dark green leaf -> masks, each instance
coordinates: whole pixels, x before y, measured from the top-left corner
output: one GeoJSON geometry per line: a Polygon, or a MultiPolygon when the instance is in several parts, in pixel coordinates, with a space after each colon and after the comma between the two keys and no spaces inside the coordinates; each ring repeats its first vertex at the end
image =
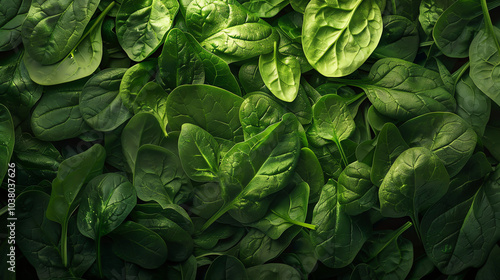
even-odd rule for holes
{"type": "Polygon", "coordinates": [[[31,127],[35,136],[40,140],[51,141],[55,141],[67,139],[75,137],[90,129],[82,117],[79,107],[79,97],[86,80],[80,80],[74,82],[52,87],[46,90],[41,99],[33,111],[31,118],[31,127]]]}
{"type": "Polygon", "coordinates": [[[350,264],[361,249],[364,243],[368,238],[370,230],[368,226],[364,221],[357,217],[352,217],[346,214],[343,206],[339,204],[336,184],[331,178],[323,188],[318,202],[313,210],[312,224],[317,225],[316,230],[310,232],[312,241],[315,246],[316,255],[320,261],[328,267],[335,268],[339,268],[344,267],[350,264]]]}
{"type": "Polygon", "coordinates": [[[239,108],[244,99],[223,89],[207,85],[183,85],[175,89],[169,96],[167,100],[167,114],[170,127],[175,131],[180,131],[181,127],[184,123],[192,123],[202,128],[215,137],[236,141],[237,142],[242,140],[243,134],[239,120],[239,108]]]}
{"type": "Polygon", "coordinates": [[[205,280],[222,280],[239,279],[244,280],[248,279],[247,274],[245,268],[241,262],[236,258],[231,256],[223,255],[224,256],[217,257],[208,269],[205,275],[205,280]]]}
{"type": "Polygon", "coordinates": [[[441,160],[427,148],[419,147],[415,147],[403,151],[396,159],[384,178],[379,190],[380,210],[383,216],[396,218],[399,217],[410,216],[416,224],[418,222],[418,214],[436,202],[443,197],[448,189],[449,181],[449,176],[441,160]]]}
{"type": "Polygon", "coordinates": [[[410,120],[401,125],[399,129],[405,141],[411,147],[424,147],[430,150],[439,157],[444,164],[450,176],[454,176],[460,171],[472,154],[476,145],[477,137],[473,129],[463,119],[452,113],[437,112],[425,114],[410,120]]]}
{"type": "Polygon", "coordinates": [[[124,0],[116,16],[116,31],[118,40],[120,44],[127,53],[130,58],[135,61],[142,61],[153,53],[161,44],[166,33],[172,25],[176,14],[179,8],[179,3],[175,0],[124,0]]]}
{"type": "Polygon", "coordinates": [[[108,68],[91,77],[84,86],[80,95],[79,102],[79,108],[83,118],[92,128],[98,131],[110,131],[115,129],[129,119],[132,115],[123,103],[119,95],[119,89],[122,78],[126,71],[124,68],[108,68]]]}
{"type": "Polygon", "coordinates": [[[137,196],[144,201],[149,201],[153,200],[157,202],[164,208],[169,204],[176,203],[184,203],[190,195],[191,183],[183,170],[179,158],[174,154],[168,150],[162,147],[149,144],[145,144],[138,149],[134,172],[134,177],[133,182],[137,192],[137,196]]]}
{"type": "Polygon", "coordinates": [[[161,237],[153,231],[137,223],[131,221],[127,221],[118,227],[111,235],[113,239],[113,251],[117,256],[126,261],[131,262],[148,269],[152,269],[160,267],[166,260],[168,252],[167,246],[161,237]]]}
{"type": "Polygon", "coordinates": [[[179,156],[184,170],[189,178],[194,181],[203,182],[218,181],[219,150],[219,146],[216,140],[207,132],[201,128],[193,124],[185,123],[182,127],[179,139],[179,156]]]}

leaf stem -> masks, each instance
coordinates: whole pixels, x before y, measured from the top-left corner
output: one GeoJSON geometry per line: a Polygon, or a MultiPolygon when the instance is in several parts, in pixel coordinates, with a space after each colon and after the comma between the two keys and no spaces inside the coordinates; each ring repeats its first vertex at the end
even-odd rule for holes
{"type": "Polygon", "coordinates": [[[313,230],[316,230],[316,225],[306,223],[293,220],[290,220],[290,222],[296,225],[306,228],[313,230]]]}
{"type": "Polygon", "coordinates": [[[0,216],[1,216],[7,212],[8,211],[8,207],[6,204],[6,206],[0,209],[0,216]]]}
{"type": "MultiPolygon", "coordinates": [[[[403,233],[412,226],[412,222],[407,221],[403,226],[402,226],[398,229],[396,231],[394,235],[390,239],[385,242],[384,246],[380,247],[378,251],[373,254],[373,256],[375,256],[379,254],[381,252],[391,243],[395,240],[403,233]]],[[[366,261],[368,262],[373,259],[373,257],[366,261]]]]}
{"type": "Polygon", "coordinates": [[[494,29],[489,12],[489,11],[486,0],[480,0],[486,28],[487,32],[489,32],[491,36],[492,36],[498,51],[500,54],[500,44],[497,37],[496,36],[494,29]]]}
{"type": "Polygon", "coordinates": [[[470,66],[470,61],[468,61],[463,65],[456,71],[452,74],[452,77],[454,81],[454,85],[456,86],[456,85],[461,77],[462,77],[469,68],[470,66]]]}
{"type": "Polygon", "coordinates": [[[397,10],[396,1],[394,0],[390,1],[392,2],[393,15],[397,15],[397,10]]]}
{"type": "Polygon", "coordinates": [[[104,18],[114,6],[116,4],[115,1],[112,1],[98,17],[94,22],[92,26],[85,32],[78,42],[69,53],[68,56],[74,57],[74,53],[77,48],[84,39],[98,26],[100,26],[100,24],[104,18]]]}
{"type": "Polygon", "coordinates": [[[68,261],[68,249],[67,251],[68,245],[67,247],[68,239],[67,235],[68,233],[68,221],[66,221],[62,224],[61,243],[61,256],[64,267],[68,267],[69,266],[68,261]]]}
{"type": "Polygon", "coordinates": [[[205,231],[208,227],[224,214],[228,211],[233,208],[233,202],[236,201],[237,198],[236,198],[228,204],[223,205],[221,209],[220,209],[203,225],[201,229],[201,232],[205,231]]]}
{"type": "Polygon", "coordinates": [[[316,225],[306,223],[297,221],[292,219],[289,217],[284,216],[272,209],[271,208],[271,212],[279,217],[292,224],[296,225],[313,230],[316,230],[316,225]]]}
{"type": "Polygon", "coordinates": [[[347,167],[348,163],[347,158],[344,151],[342,146],[336,134],[335,130],[333,131],[334,135],[334,139],[333,140],[339,150],[342,160],[344,164],[344,168],[347,167]]]}
{"type": "Polygon", "coordinates": [[[432,41],[428,41],[422,42],[420,43],[419,47],[425,47],[430,46],[434,44],[434,43],[433,39],[432,41]]]}
{"type": "Polygon", "coordinates": [[[418,217],[414,217],[412,214],[411,218],[413,222],[415,229],[416,232],[419,239],[421,240],[420,229],[419,220],[418,222],[418,217]]]}

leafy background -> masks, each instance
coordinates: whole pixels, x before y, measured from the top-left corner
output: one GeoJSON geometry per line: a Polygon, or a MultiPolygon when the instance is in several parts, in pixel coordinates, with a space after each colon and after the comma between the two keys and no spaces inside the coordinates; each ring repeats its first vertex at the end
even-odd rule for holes
{"type": "MultiPolygon", "coordinates": [[[[500,279],[500,145],[500,37],[497,0],[352,0],[339,2],[320,0],[181,0],[0,0],[0,216],[7,217],[8,165],[16,163],[16,270],[19,279],[500,279]]],[[[9,250],[7,226],[1,226],[0,261],[5,265],[9,250]]],[[[2,268],[0,279],[15,279],[15,275],[2,268]]]]}

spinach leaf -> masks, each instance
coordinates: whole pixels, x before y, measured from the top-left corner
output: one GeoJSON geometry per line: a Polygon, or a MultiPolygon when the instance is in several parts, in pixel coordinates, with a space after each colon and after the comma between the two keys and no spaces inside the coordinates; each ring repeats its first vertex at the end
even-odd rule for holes
{"type": "MultiPolygon", "coordinates": [[[[482,13],[480,1],[462,0],[458,0],[448,7],[438,19],[433,30],[433,37],[437,47],[447,56],[460,58],[469,56],[471,44],[476,33],[479,29],[481,22],[481,17],[482,13]]],[[[490,6],[491,9],[500,5],[500,1],[491,1],[490,6]]]]}
{"type": "Polygon", "coordinates": [[[309,197],[309,187],[307,183],[301,182],[296,185],[289,193],[278,197],[274,205],[270,205],[270,213],[258,221],[247,225],[256,228],[263,232],[269,237],[273,239],[278,239],[286,230],[295,225],[300,226],[314,230],[315,226],[305,223],[307,212],[309,197]]]}
{"type": "Polygon", "coordinates": [[[241,95],[241,91],[237,81],[232,73],[230,68],[228,64],[221,58],[204,49],[192,35],[186,33],[186,37],[191,43],[192,48],[197,54],[199,58],[202,62],[205,73],[205,82],[212,85],[225,89],[237,95],[241,95]]]}
{"type": "Polygon", "coordinates": [[[312,0],[305,9],[302,36],[304,52],[310,64],[321,74],[328,77],[341,77],[352,73],[364,63],[375,49],[380,39],[383,30],[381,11],[377,1],[371,0],[361,0],[342,2],[319,0],[312,0]],[[338,19],[332,22],[330,18],[338,19]]]}
{"type": "Polygon", "coordinates": [[[45,217],[45,210],[49,202],[49,195],[42,192],[32,190],[21,194],[16,201],[16,203],[20,212],[18,216],[18,228],[19,248],[23,254],[37,270],[37,276],[41,279],[50,279],[53,277],[68,277],[72,274],[63,266],[58,244],[60,236],[60,231],[56,223],[49,220],[45,217]],[[37,252],[34,248],[38,248],[43,249],[43,255],[46,258],[39,258],[37,252]]]}
{"type": "Polygon", "coordinates": [[[147,214],[159,214],[175,223],[190,235],[192,234],[194,230],[192,221],[186,210],[180,206],[175,204],[171,204],[163,208],[159,204],[155,203],[146,203],[137,205],[134,209],[134,212],[131,213],[133,217],[137,212],[141,212],[147,214]]]}
{"type": "Polygon", "coordinates": [[[262,18],[269,18],[274,16],[280,12],[284,7],[288,5],[288,0],[274,0],[270,1],[258,0],[249,0],[247,1],[243,1],[242,5],[252,13],[262,18]]]}
{"type": "Polygon", "coordinates": [[[500,88],[498,85],[500,80],[500,76],[497,70],[500,64],[500,29],[491,25],[491,20],[486,30],[481,29],[474,38],[470,46],[469,54],[470,60],[470,76],[479,89],[490,98],[498,105],[500,105],[500,88]]]}
{"type": "Polygon", "coordinates": [[[472,154],[476,145],[477,137],[474,131],[463,119],[452,113],[437,112],[425,114],[410,120],[401,125],[399,129],[405,141],[411,147],[424,147],[432,151],[444,164],[451,177],[458,174],[472,154]]]}
{"type": "Polygon", "coordinates": [[[260,73],[258,64],[258,60],[251,60],[241,66],[238,75],[239,80],[242,87],[246,93],[250,93],[258,91],[265,93],[271,93],[265,84],[260,73]]]}
{"type": "Polygon", "coordinates": [[[121,81],[119,89],[119,94],[121,98],[123,103],[128,109],[132,111],[134,107],[134,102],[143,87],[155,76],[157,64],[155,60],[146,60],[135,65],[129,68],[124,74],[121,81]]]}
{"type": "Polygon", "coordinates": [[[352,116],[347,108],[347,104],[343,98],[337,95],[330,94],[324,96],[315,103],[313,107],[313,116],[314,124],[318,130],[318,135],[324,139],[331,140],[338,144],[339,142],[348,138],[355,129],[355,124],[352,116]]]}
{"type": "Polygon", "coordinates": [[[308,98],[307,93],[302,85],[299,85],[299,88],[297,96],[294,101],[290,102],[286,102],[278,99],[273,96],[271,96],[275,101],[283,107],[289,112],[294,113],[297,117],[301,125],[305,125],[310,124],[313,118],[312,108],[311,103],[308,98]]]}
{"type": "Polygon", "coordinates": [[[269,95],[263,93],[255,92],[256,93],[249,94],[242,103],[239,110],[239,117],[242,127],[245,140],[247,140],[265,130],[270,125],[279,122],[287,110],[278,103],[273,100],[269,95]]]}
{"type": "Polygon", "coordinates": [[[464,119],[468,124],[472,126],[478,137],[482,137],[486,128],[487,123],[490,117],[491,105],[491,101],[475,84],[471,78],[467,75],[462,77],[456,85],[456,92],[455,96],[457,101],[457,115],[464,119]]]}
{"type": "Polygon", "coordinates": [[[204,49],[191,34],[187,33],[175,28],[168,33],[162,52],[159,58],[159,71],[158,76],[163,87],[169,90],[173,90],[178,86],[185,84],[201,84],[205,82],[212,85],[220,87],[239,95],[241,94],[238,84],[226,62],[220,58],[204,49]]]}
{"type": "Polygon", "coordinates": [[[346,213],[352,216],[360,214],[376,206],[377,206],[378,192],[377,188],[370,180],[370,167],[363,163],[357,161],[348,165],[339,176],[338,183],[338,194],[339,192],[338,200],[339,204],[344,206],[346,213]]]}
{"type": "Polygon", "coordinates": [[[168,250],[167,260],[177,262],[184,261],[190,257],[192,253],[194,243],[189,232],[184,229],[174,221],[170,219],[163,213],[146,213],[139,211],[134,211],[131,216],[133,221],[144,226],[158,234],[165,242],[168,248],[175,248],[175,250],[168,250]]]}
{"type": "Polygon", "coordinates": [[[380,186],[389,170],[394,162],[402,152],[409,148],[395,125],[391,123],[386,123],[382,128],[377,139],[377,144],[373,156],[372,167],[370,175],[371,180],[375,185],[380,186]]]}
{"type": "Polygon", "coordinates": [[[443,82],[445,87],[452,93],[456,92],[455,91],[456,82],[454,80],[451,74],[447,68],[440,60],[436,58],[435,60],[438,68],[439,73],[443,82]]]}
{"type": "Polygon", "coordinates": [[[386,116],[400,120],[405,120],[425,113],[439,111],[455,111],[456,105],[455,100],[448,90],[443,86],[443,82],[439,74],[423,67],[406,61],[394,58],[384,58],[376,62],[371,68],[369,77],[370,84],[358,85],[365,90],[366,94],[373,105],[379,112],[386,116]]]}
{"type": "MultiPolygon", "coordinates": [[[[294,37],[290,38],[289,35],[294,36],[290,34],[285,34],[285,30],[284,32],[282,28],[277,29],[280,36],[278,48],[278,52],[286,56],[291,57],[298,61],[300,65],[300,72],[304,73],[309,71],[314,68],[310,65],[305,56],[300,39],[302,37],[294,37]]],[[[302,36],[299,32],[300,32],[302,28],[302,21],[299,22],[300,26],[293,26],[295,32],[296,32],[295,36],[302,36]]],[[[287,29],[290,33],[291,31],[287,29]]]]}
{"type": "Polygon", "coordinates": [[[412,225],[408,222],[396,231],[381,231],[377,232],[366,242],[360,255],[364,262],[368,263],[368,264],[374,272],[377,278],[382,278],[386,277],[394,279],[406,279],[406,277],[410,272],[413,262],[413,244],[408,240],[400,236],[403,232],[412,225]]]}
{"type": "Polygon", "coordinates": [[[179,156],[184,170],[189,178],[194,181],[203,182],[218,181],[219,150],[219,145],[215,139],[207,132],[198,126],[187,123],[185,123],[182,127],[179,139],[179,156]]]}
{"type": "Polygon", "coordinates": [[[248,279],[246,271],[244,266],[236,257],[225,255],[223,255],[216,258],[212,263],[208,269],[205,275],[205,280],[227,280],[236,278],[239,279],[244,280],[248,279]]]}
{"type": "Polygon", "coordinates": [[[263,132],[246,141],[237,144],[224,156],[219,169],[219,175],[221,187],[221,195],[224,200],[224,206],[204,224],[202,231],[228,211],[232,217],[241,222],[246,223],[257,221],[266,214],[274,194],[286,187],[297,164],[301,146],[298,129],[299,124],[295,116],[291,114],[285,114],[281,122],[270,126],[263,132]]]}
{"type": "Polygon", "coordinates": [[[483,138],[481,139],[484,145],[487,149],[497,161],[500,161],[500,148],[497,144],[496,146],[496,139],[499,139],[500,135],[500,128],[495,127],[491,126],[487,126],[483,138]]]}
{"type": "Polygon", "coordinates": [[[399,217],[410,216],[418,231],[419,227],[418,214],[429,207],[443,197],[448,189],[450,179],[444,165],[438,157],[426,148],[420,147],[414,147],[404,151],[397,157],[384,179],[379,189],[380,211],[384,217],[399,217]]]}
{"type": "Polygon", "coordinates": [[[391,57],[403,59],[410,62],[414,61],[418,51],[419,43],[419,39],[417,26],[415,23],[404,17],[395,15],[389,15],[383,17],[384,30],[379,43],[373,53],[374,56],[379,57],[391,57]]]}
{"type": "Polygon", "coordinates": [[[84,120],[79,109],[79,97],[86,80],[80,80],[74,82],[56,86],[46,90],[39,102],[33,111],[31,117],[31,127],[35,136],[40,140],[51,141],[56,141],[75,137],[91,129],[84,120]]]}
{"type": "Polygon", "coordinates": [[[290,4],[294,10],[302,14],[304,14],[306,7],[310,1],[308,0],[289,0],[290,4]]]}
{"type": "Polygon", "coordinates": [[[2,58],[0,61],[0,102],[12,111],[12,114],[20,117],[24,119],[28,117],[31,109],[40,98],[42,95],[42,86],[38,85],[31,80],[23,60],[24,52],[19,52],[6,59],[2,58]]]}
{"type": "Polygon", "coordinates": [[[34,190],[30,190],[20,194],[16,202],[19,211],[17,225],[18,241],[17,245],[23,254],[35,268],[39,279],[72,278],[80,278],[95,260],[94,252],[89,248],[88,244],[80,243],[85,241],[80,238],[75,226],[70,226],[70,241],[74,246],[74,254],[69,267],[64,267],[61,255],[61,251],[59,247],[59,240],[61,232],[56,223],[49,220],[45,215],[45,211],[49,203],[49,195],[40,191],[34,190]]]}
{"type": "Polygon", "coordinates": [[[96,247],[94,242],[83,235],[82,235],[78,229],[76,216],[73,216],[70,221],[68,228],[68,251],[70,266],[69,268],[76,277],[82,277],[96,261],[96,247]]]}
{"type": "MultiPolygon", "coordinates": [[[[196,234],[194,237],[195,247],[195,255],[209,254],[210,252],[223,253],[238,247],[237,245],[247,232],[244,228],[227,225],[219,224],[214,224],[206,230],[200,234],[196,234]]],[[[195,228],[196,226],[196,220],[195,222],[195,228]]],[[[201,222],[199,225],[202,226],[201,222]]]]}
{"type": "Polygon", "coordinates": [[[14,148],[13,161],[16,163],[18,176],[17,184],[27,184],[25,185],[37,184],[44,179],[52,180],[56,177],[58,168],[63,159],[59,151],[54,146],[52,143],[39,140],[26,133],[22,134],[17,136],[14,148]]]}
{"type": "Polygon", "coordinates": [[[369,125],[373,131],[377,134],[382,130],[383,126],[387,123],[393,123],[393,124],[398,122],[397,120],[390,118],[384,115],[377,111],[377,109],[372,105],[371,105],[368,110],[366,114],[366,120],[368,121],[369,125]]]}
{"type": "Polygon", "coordinates": [[[63,265],[68,267],[68,259],[67,234],[69,219],[79,205],[82,198],[82,186],[94,177],[100,174],[103,168],[106,150],[100,145],[96,144],[86,151],[71,157],[65,160],[60,164],[56,178],[52,182],[52,190],[46,212],[47,218],[62,225],[61,242],[61,253],[63,265]]]}
{"type": "Polygon", "coordinates": [[[469,267],[477,267],[483,264],[491,250],[500,237],[500,233],[498,225],[500,221],[499,211],[500,205],[500,173],[498,169],[485,180],[484,176],[492,170],[484,154],[479,153],[474,155],[461,173],[451,181],[448,193],[426,212],[422,220],[421,229],[422,241],[427,254],[432,261],[444,274],[457,274],[469,267]],[[446,228],[441,226],[447,224],[446,228]]]}
{"type": "Polygon", "coordinates": [[[202,47],[220,57],[228,63],[239,61],[258,56],[272,51],[272,43],[278,40],[278,34],[270,25],[256,15],[250,12],[235,0],[194,0],[187,5],[186,14],[186,24],[188,29],[191,33],[200,43],[202,47]],[[216,17],[208,16],[212,14],[222,15],[216,17]]]}
{"type": "Polygon", "coordinates": [[[313,106],[313,128],[319,137],[328,140],[333,141],[337,147],[342,159],[344,166],[347,166],[348,161],[341,143],[341,141],[345,140],[354,132],[355,126],[354,120],[347,108],[347,104],[343,98],[337,95],[332,94],[328,94],[319,99],[313,106]]]}
{"type": "Polygon", "coordinates": [[[423,30],[427,35],[431,35],[434,27],[439,18],[447,8],[458,0],[422,0],[419,9],[420,13],[418,18],[423,30]]]}
{"type": "Polygon", "coordinates": [[[278,19],[278,26],[280,29],[287,36],[281,36],[280,43],[283,38],[288,38],[294,41],[294,42],[301,43],[302,30],[303,22],[303,16],[301,13],[292,11],[282,16],[278,19]]]}
{"type": "Polygon", "coordinates": [[[197,54],[191,42],[188,38],[189,34],[185,33],[178,29],[174,28],[168,33],[160,56],[158,60],[159,69],[157,78],[161,81],[161,85],[166,89],[170,91],[183,84],[202,84],[205,80],[205,73],[203,63],[197,54]]]}
{"type": "Polygon", "coordinates": [[[121,136],[122,150],[127,164],[130,171],[134,171],[135,170],[137,154],[140,147],[145,144],[160,145],[165,138],[165,135],[156,118],[151,114],[143,112],[135,115],[127,124],[123,129],[121,136]]]}
{"type": "Polygon", "coordinates": [[[259,57],[259,68],[263,81],[273,94],[279,99],[288,102],[294,101],[298,93],[300,82],[300,74],[301,74],[299,62],[292,56],[282,55],[277,49],[277,44],[275,41],[274,46],[274,51],[268,54],[264,54],[259,57]]]}
{"type": "Polygon", "coordinates": [[[300,177],[303,181],[307,183],[310,189],[310,201],[316,201],[319,197],[322,188],[325,182],[325,180],[323,172],[322,167],[318,159],[312,150],[304,146],[301,150],[298,163],[296,168],[296,172],[300,177]]]}
{"type": "Polygon", "coordinates": [[[131,262],[148,269],[152,269],[160,267],[166,260],[168,252],[167,246],[163,240],[158,234],[142,225],[131,221],[127,221],[121,225],[110,234],[113,239],[113,251],[117,256],[126,261],[131,262]]]}
{"type": "Polygon", "coordinates": [[[31,0],[12,1],[4,0],[0,2],[0,14],[2,14],[2,19],[0,19],[0,51],[6,51],[11,50],[15,48],[22,43],[22,39],[21,34],[22,25],[26,18],[31,5],[31,0]]]}
{"type": "Polygon", "coordinates": [[[166,108],[166,101],[168,96],[161,86],[154,82],[150,82],[145,84],[135,99],[133,105],[135,114],[142,112],[147,112],[153,114],[156,118],[164,132],[166,136],[167,134],[166,128],[168,123],[166,108]]]}
{"type": "Polygon", "coordinates": [[[314,208],[313,212],[312,223],[317,226],[316,230],[309,233],[315,248],[316,255],[321,262],[328,267],[335,268],[340,268],[349,265],[354,259],[369,236],[370,230],[363,217],[351,217],[345,211],[345,207],[340,204],[338,198],[338,192],[336,184],[331,178],[323,188],[318,202],[314,208]]]}
{"type": "Polygon", "coordinates": [[[102,276],[101,256],[100,251],[101,238],[110,233],[121,224],[132,210],[136,204],[136,197],[135,190],[130,182],[124,177],[115,173],[109,173],[95,177],[89,182],[82,196],[87,199],[83,199],[78,212],[77,223],[79,231],[84,235],[96,241],[97,245],[97,259],[100,275],[102,276]]]}
{"type": "MultiPolygon", "coordinates": [[[[220,184],[212,182],[204,184],[195,187],[193,193],[193,206],[191,209],[191,211],[200,217],[206,219],[208,219],[214,214],[223,206],[224,202],[221,196],[221,189],[220,184]]],[[[222,217],[226,217],[229,215],[224,215],[222,217]]]]}
{"type": "Polygon", "coordinates": [[[172,25],[176,14],[179,8],[179,3],[175,0],[144,0],[140,1],[134,0],[124,0],[116,16],[116,30],[118,41],[130,58],[135,61],[142,61],[151,55],[161,44],[165,35],[172,25]]]}
{"type": "MultiPolygon", "coordinates": [[[[58,60],[51,62],[53,64],[44,64],[31,55],[28,48],[27,52],[24,57],[24,62],[31,78],[35,82],[42,85],[55,85],[77,80],[91,75],[98,67],[101,61],[103,53],[103,45],[101,35],[101,28],[104,17],[109,10],[116,2],[112,2],[105,11],[96,19],[89,23],[89,28],[74,47],[73,47],[58,60]]],[[[58,45],[67,46],[66,41],[61,41],[58,45]]],[[[45,53],[45,48],[40,48],[41,53],[45,53]]],[[[46,39],[43,37],[42,42],[46,39]]],[[[70,22],[66,24],[72,25],[70,22]]],[[[57,32],[60,33],[67,33],[65,32],[57,32]]]]}
{"type": "MultiPolygon", "coordinates": [[[[6,196],[0,199],[0,216],[17,217],[17,277],[24,279],[186,279],[211,278],[274,279],[468,279],[492,277],[500,237],[499,214],[500,112],[498,74],[500,26],[496,19],[499,0],[139,0],[0,0],[0,179],[6,196]],[[412,223],[416,229],[401,234],[412,223]]],[[[13,230],[6,227],[7,240],[0,242],[0,261],[12,266],[13,230]]],[[[0,273],[1,280],[15,277],[10,268],[0,273]]]]}
{"type": "Polygon", "coordinates": [[[301,227],[292,227],[285,231],[278,239],[274,240],[259,230],[255,229],[251,229],[244,238],[240,241],[239,248],[239,258],[244,265],[248,267],[264,264],[266,262],[275,258],[283,252],[290,244],[295,237],[300,231],[301,227]]]}
{"type": "MultiPolygon", "coordinates": [[[[41,66],[53,64],[66,58],[68,54],[74,51],[85,35],[85,29],[97,8],[99,0],[76,0],[72,1],[68,0],[62,1],[51,0],[47,1],[33,0],[28,15],[22,27],[22,31],[23,43],[33,63],[36,63],[41,66]]],[[[100,30],[98,35],[100,38],[100,30]]]]}
{"type": "MultiPolygon", "coordinates": [[[[11,165],[10,161],[14,150],[15,137],[14,126],[12,118],[8,109],[4,105],[0,104],[0,167],[0,185],[8,171],[9,167],[15,167],[15,163],[11,165]]],[[[10,184],[11,180],[6,181],[10,184]]]]}
{"type": "Polygon", "coordinates": [[[176,203],[182,203],[189,198],[190,194],[191,185],[189,180],[182,168],[179,158],[174,154],[165,148],[149,144],[145,144],[138,149],[133,176],[133,182],[137,192],[137,196],[144,201],[149,201],[153,200],[157,202],[164,208],[169,204],[176,203]]]}
{"type": "Polygon", "coordinates": [[[110,131],[115,129],[129,119],[132,115],[123,103],[119,95],[119,89],[122,78],[126,71],[124,68],[110,68],[102,71],[91,77],[84,86],[80,95],[79,102],[79,108],[83,118],[92,128],[98,131],[110,131]]]}
{"type": "Polygon", "coordinates": [[[290,249],[285,252],[281,257],[284,263],[289,265],[293,267],[299,271],[302,275],[303,280],[305,278],[315,270],[317,265],[317,258],[314,251],[315,248],[308,233],[303,229],[298,235],[292,242],[290,246],[290,249]]]}
{"type": "Polygon", "coordinates": [[[170,126],[173,131],[180,131],[183,124],[188,123],[194,124],[202,128],[215,137],[230,140],[237,142],[241,141],[243,137],[243,133],[238,115],[239,109],[244,99],[223,89],[207,85],[184,85],[178,87],[169,94],[167,101],[167,116],[170,126]]]}

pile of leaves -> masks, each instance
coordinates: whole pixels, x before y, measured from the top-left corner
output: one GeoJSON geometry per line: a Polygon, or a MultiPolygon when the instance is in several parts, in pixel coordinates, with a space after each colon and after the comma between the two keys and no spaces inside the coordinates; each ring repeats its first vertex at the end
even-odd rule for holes
{"type": "MultiPolygon", "coordinates": [[[[115,0],[0,0],[0,170],[2,218],[10,217],[9,196],[15,187],[16,261],[17,279],[469,279],[499,279],[500,246],[500,29],[492,21],[500,1],[472,0],[309,0],[115,0]]],[[[0,245],[0,261],[5,265],[11,244],[4,238],[0,245]]],[[[13,279],[13,274],[3,269],[1,279],[13,279]]],[[[0,228],[5,237],[7,226],[0,228]]]]}

